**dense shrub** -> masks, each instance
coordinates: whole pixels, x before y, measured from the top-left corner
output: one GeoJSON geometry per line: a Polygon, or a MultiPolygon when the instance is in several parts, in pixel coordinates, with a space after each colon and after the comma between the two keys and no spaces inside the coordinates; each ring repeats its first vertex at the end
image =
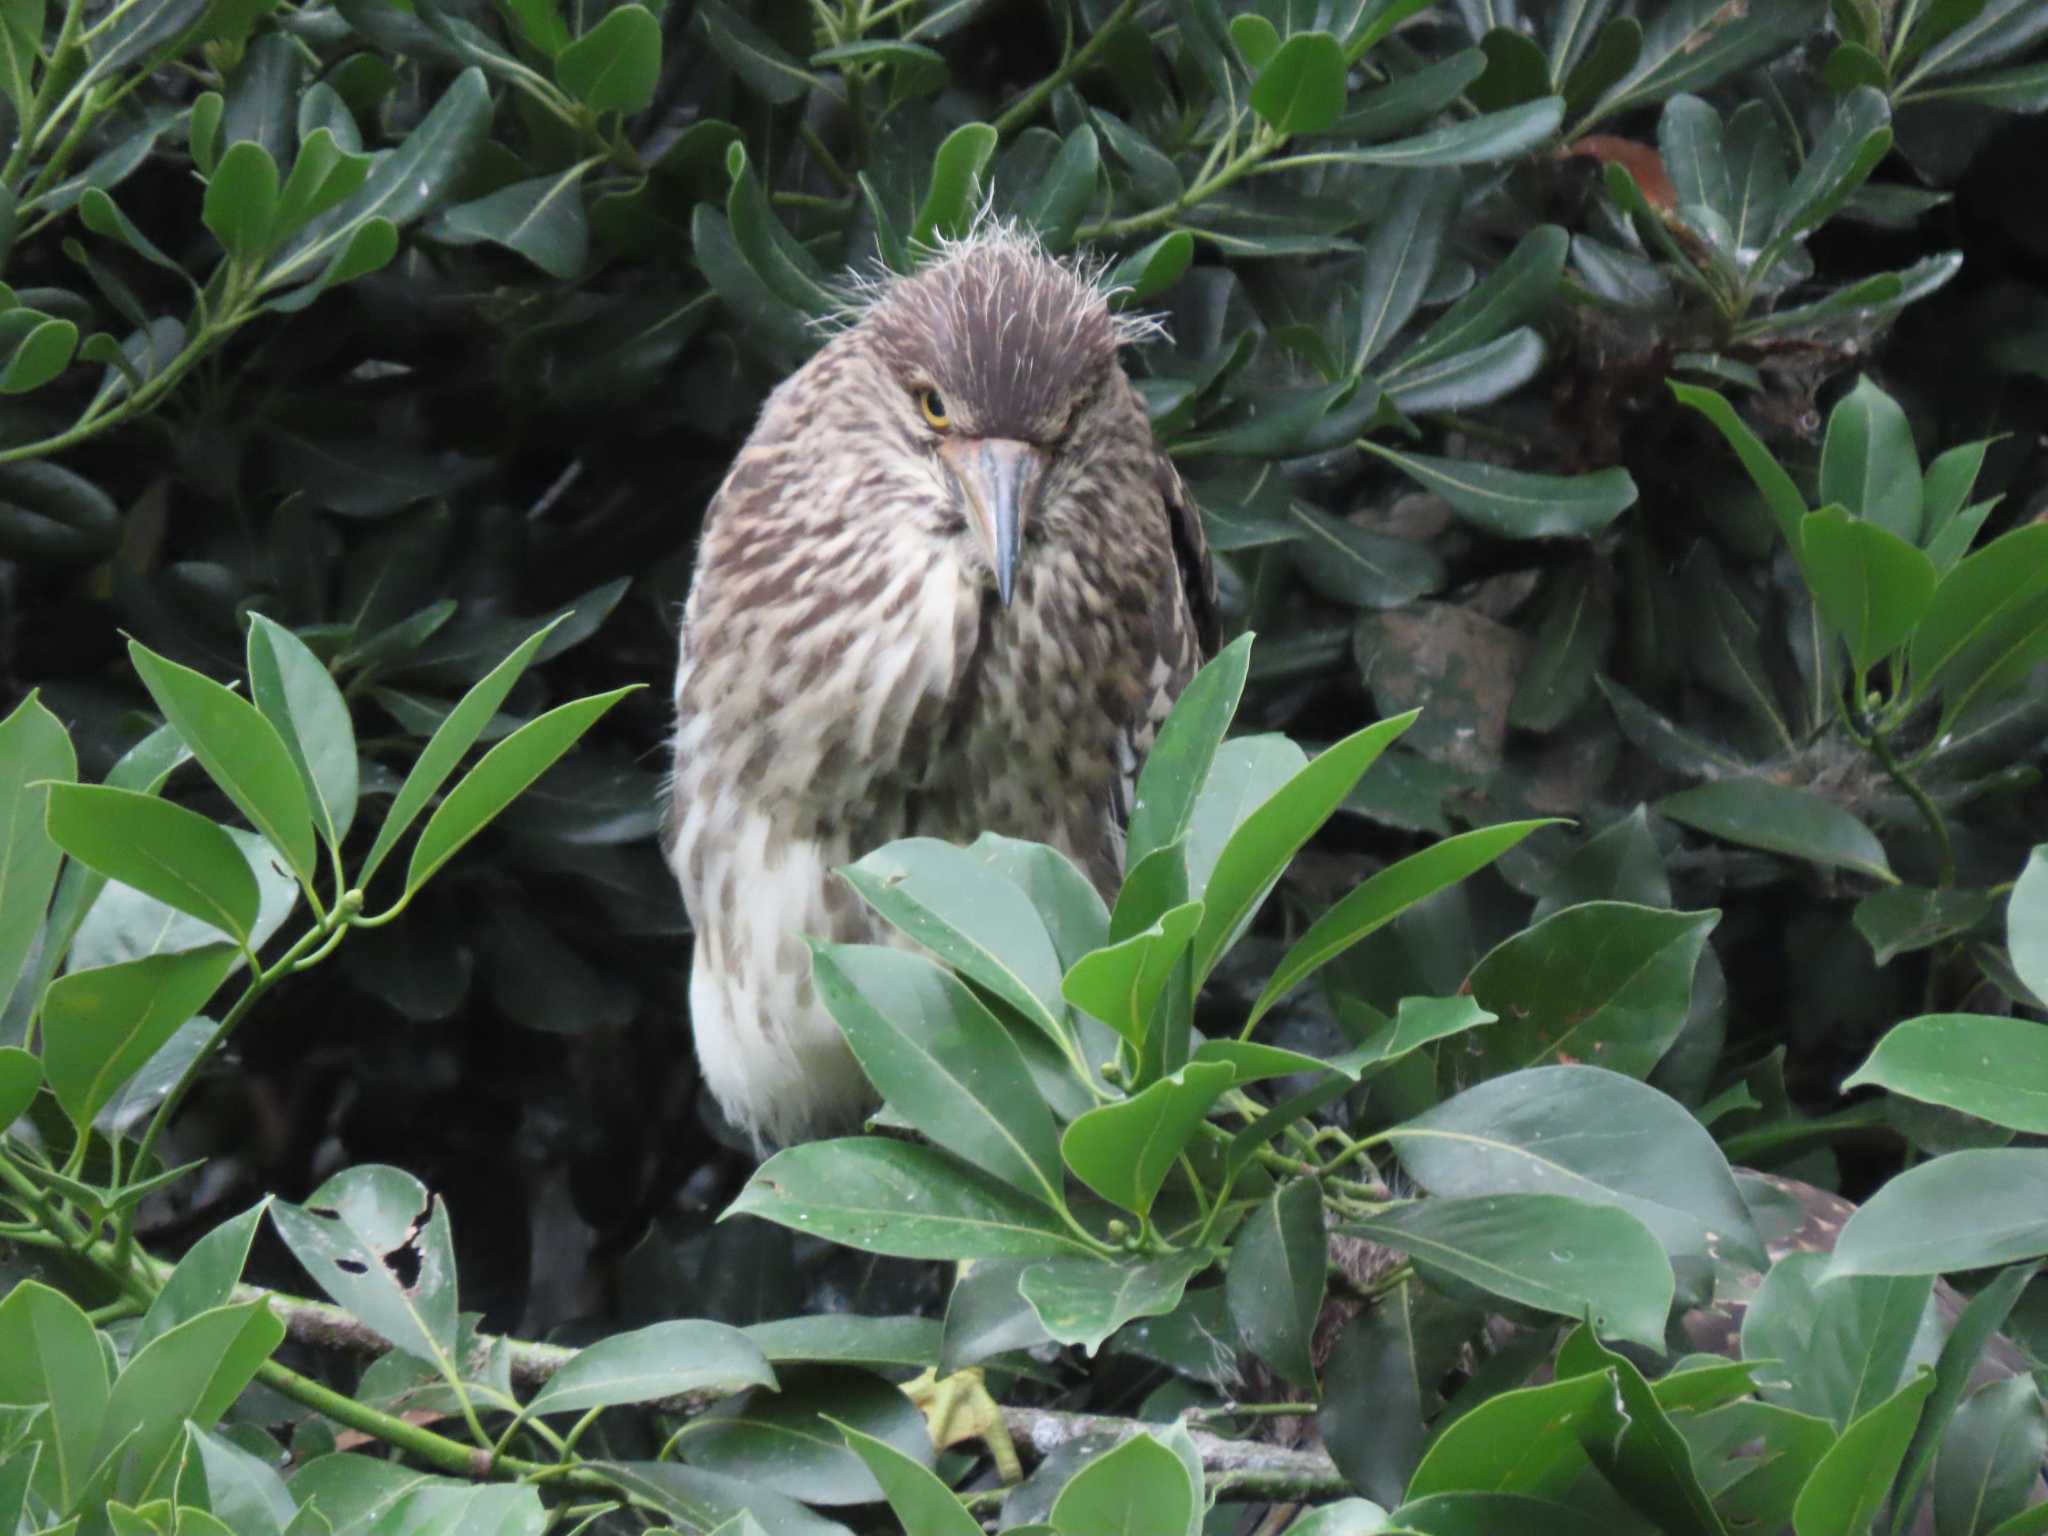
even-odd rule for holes
{"type": "Polygon", "coordinates": [[[2037,519],[2048,322],[2040,197],[2048,10],[2028,0],[1528,3],[906,0],[627,1],[10,0],[0,11],[0,547],[8,708],[0,760],[0,1531],[613,1529],[1207,1531],[2036,1531],[2042,1456],[2048,1103],[2048,525],[2037,519]],[[1055,853],[1002,839],[878,849],[848,878],[932,951],[821,950],[819,984],[891,1108],[870,1135],[753,1160],[706,1127],[683,1019],[686,924],[655,845],[673,627],[701,511],[765,391],[813,348],[853,275],[899,271],[988,211],[1097,261],[1166,334],[1128,362],[1206,518],[1231,634],[1153,756],[1127,884],[1108,909],[1055,853]]]}

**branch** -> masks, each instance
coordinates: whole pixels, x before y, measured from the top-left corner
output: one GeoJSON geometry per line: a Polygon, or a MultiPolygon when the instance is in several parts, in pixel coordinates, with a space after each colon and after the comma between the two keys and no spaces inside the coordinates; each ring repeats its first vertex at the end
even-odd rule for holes
{"type": "MultiPolygon", "coordinates": [[[[1325,1453],[1250,1441],[1231,1440],[1191,1426],[1189,1432],[1201,1459],[1208,1487],[1223,1497],[1241,1500],[1330,1498],[1351,1492],[1350,1486],[1325,1453]]],[[[265,1300],[285,1324],[290,1338],[312,1348],[366,1355],[388,1352],[389,1343],[338,1306],[244,1285],[236,1291],[236,1300],[265,1300]]],[[[1004,1421],[1025,1462],[1034,1465],[1073,1440],[1096,1435],[1120,1442],[1148,1425],[1133,1419],[1028,1407],[1004,1406],[1004,1421]]],[[[561,1346],[477,1335],[480,1349],[505,1344],[513,1383],[526,1392],[537,1390],[578,1352],[561,1346]]],[[[661,1411],[686,1414],[701,1410],[724,1395],[709,1391],[676,1396],[645,1405],[661,1411]]]]}

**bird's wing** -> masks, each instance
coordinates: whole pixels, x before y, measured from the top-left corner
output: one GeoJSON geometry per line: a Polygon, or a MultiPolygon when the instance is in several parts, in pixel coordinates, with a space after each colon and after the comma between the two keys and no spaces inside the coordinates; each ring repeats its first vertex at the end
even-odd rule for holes
{"type": "Polygon", "coordinates": [[[1110,814],[1117,829],[1127,828],[1134,802],[1137,773],[1171,707],[1193,675],[1220,644],[1220,617],[1215,573],[1197,508],[1182,478],[1165,453],[1154,457],[1154,475],[1175,559],[1155,602],[1153,632],[1155,637],[1149,682],[1140,711],[1125,723],[1118,740],[1120,773],[1112,784],[1110,814]]]}
{"type": "Polygon", "coordinates": [[[1165,508],[1175,555],[1180,590],[1198,650],[1196,664],[1216,652],[1221,641],[1216,577],[1198,509],[1179,472],[1164,452],[1155,454],[1155,477],[1165,508]]]}

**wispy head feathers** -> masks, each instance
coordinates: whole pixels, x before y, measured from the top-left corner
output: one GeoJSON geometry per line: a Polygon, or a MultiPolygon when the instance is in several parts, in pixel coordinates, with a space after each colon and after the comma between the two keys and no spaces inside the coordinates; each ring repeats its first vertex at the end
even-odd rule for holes
{"type": "Polygon", "coordinates": [[[1120,345],[1160,333],[1155,320],[1119,317],[1111,308],[1102,265],[1063,262],[1048,255],[1034,236],[1017,225],[983,216],[966,236],[940,242],[914,274],[869,283],[851,317],[852,329],[871,338],[906,388],[934,388],[950,403],[961,428],[980,434],[1049,442],[1063,436],[1078,406],[1096,392],[1115,367],[1120,345]]]}

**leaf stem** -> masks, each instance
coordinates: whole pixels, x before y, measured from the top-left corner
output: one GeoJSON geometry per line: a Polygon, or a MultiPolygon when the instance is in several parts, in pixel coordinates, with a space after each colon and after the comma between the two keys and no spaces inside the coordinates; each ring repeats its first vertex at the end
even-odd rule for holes
{"type": "Polygon", "coordinates": [[[1918,781],[1901,767],[1891,749],[1886,733],[1874,730],[1868,740],[1868,745],[1888,775],[1912,801],[1936,839],[1939,859],[1937,889],[1953,888],[1956,877],[1956,863],[1950,834],[1940,810],[1918,781]]]}

